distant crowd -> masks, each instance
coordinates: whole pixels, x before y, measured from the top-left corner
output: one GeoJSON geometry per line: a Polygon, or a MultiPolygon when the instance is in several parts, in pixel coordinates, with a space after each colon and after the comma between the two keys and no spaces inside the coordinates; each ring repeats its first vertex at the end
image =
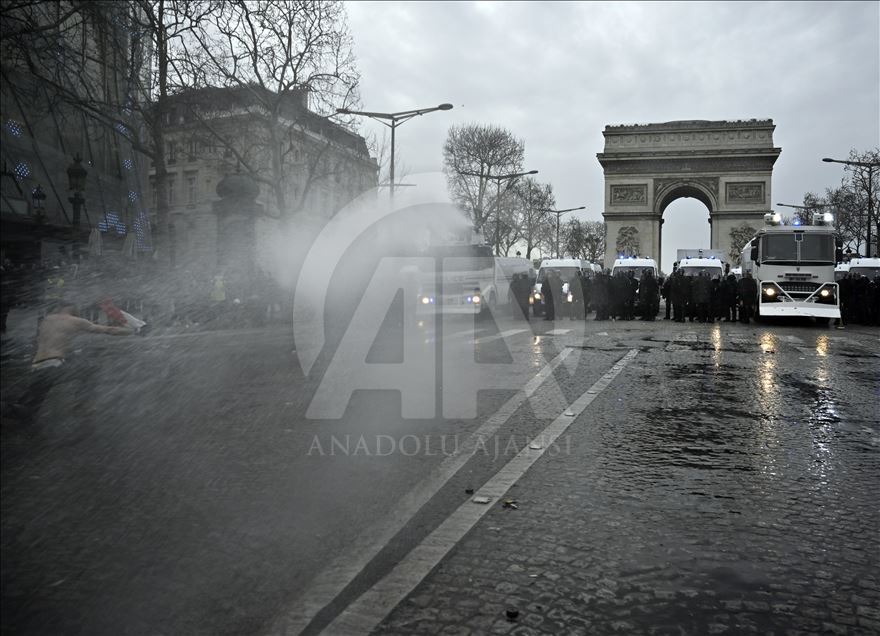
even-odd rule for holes
{"type": "MultiPolygon", "coordinates": [[[[748,323],[756,317],[758,282],[747,272],[739,279],[726,268],[724,276],[710,277],[707,271],[695,276],[686,275],[676,264],[670,276],[657,278],[650,269],[644,269],[638,278],[633,271],[620,272],[613,275],[607,270],[588,277],[579,271],[567,281],[555,270],[549,271],[543,281],[534,288],[526,275],[521,275],[511,282],[511,292],[517,306],[514,314],[541,316],[546,320],[568,319],[585,321],[592,312],[595,320],[656,320],[660,310],[660,298],[665,299],[665,319],[680,322],[710,322],[719,321],[748,323]]],[[[880,325],[880,275],[872,280],[856,275],[840,281],[842,324],[880,325]]]]}

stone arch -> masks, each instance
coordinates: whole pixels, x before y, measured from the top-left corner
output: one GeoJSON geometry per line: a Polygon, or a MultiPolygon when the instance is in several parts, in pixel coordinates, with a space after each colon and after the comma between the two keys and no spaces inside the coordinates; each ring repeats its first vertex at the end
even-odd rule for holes
{"type": "Polygon", "coordinates": [[[655,193],[654,210],[655,214],[662,215],[670,204],[680,198],[695,198],[704,204],[710,213],[718,207],[717,198],[717,193],[705,184],[698,181],[684,178],[679,180],[672,180],[659,186],[655,183],[655,193]]]}
{"type": "MultiPolygon", "coordinates": [[[[605,217],[607,236],[614,238],[622,228],[634,228],[638,232],[641,255],[660,259],[662,216],[670,202],[682,197],[694,197],[708,207],[711,227],[711,248],[728,251],[731,231],[745,223],[760,226],[762,215],[770,210],[772,168],[782,149],[773,146],[772,134],[775,128],[772,120],[753,120],[744,121],[711,121],[693,120],[641,125],[605,126],[605,150],[597,155],[605,175],[605,217]]],[[[606,266],[610,266],[616,256],[613,242],[609,241],[605,259],[606,266]]]]}

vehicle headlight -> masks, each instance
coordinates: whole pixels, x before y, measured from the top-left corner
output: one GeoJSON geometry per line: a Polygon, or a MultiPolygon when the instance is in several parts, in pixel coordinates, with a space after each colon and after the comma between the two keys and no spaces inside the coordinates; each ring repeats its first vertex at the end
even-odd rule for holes
{"type": "Polygon", "coordinates": [[[475,294],[472,298],[473,303],[478,304],[479,304],[481,300],[479,295],[477,295],[475,294]]]}
{"type": "Polygon", "coordinates": [[[820,292],[820,296],[827,298],[831,294],[829,290],[827,289],[822,289],[820,292]]]}
{"type": "Polygon", "coordinates": [[[425,305],[430,303],[430,299],[426,296],[423,296],[421,299],[422,304],[426,304],[425,305]]]}
{"type": "Polygon", "coordinates": [[[539,293],[534,293],[534,299],[537,300],[541,300],[541,294],[539,293]]]}
{"type": "Polygon", "coordinates": [[[776,294],[776,290],[772,287],[768,287],[764,288],[764,293],[769,297],[774,297],[776,294]]]}

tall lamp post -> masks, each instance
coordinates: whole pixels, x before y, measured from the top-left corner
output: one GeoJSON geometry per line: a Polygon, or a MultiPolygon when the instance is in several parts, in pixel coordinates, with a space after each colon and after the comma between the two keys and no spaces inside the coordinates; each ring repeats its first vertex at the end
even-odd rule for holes
{"type": "Polygon", "coordinates": [[[337,114],[354,115],[368,117],[388,126],[391,130],[390,184],[390,196],[393,200],[395,187],[395,136],[396,128],[403,123],[415,117],[436,111],[445,111],[453,109],[453,105],[449,103],[444,103],[435,107],[411,110],[392,113],[384,113],[364,111],[355,111],[345,108],[336,108],[337,114]]]}
{"type": "Polygon", "coordinates": [[[539,211],[554,213],[556,216],[556,237],[555,244],[556,258],[559,258],[559,244],[560,222],[561,216],[566,213],[573,211],[586,209],[584,205],[577,207],[560,210],[545,209],[539,211]]]}
{"type": "MultiPolygon", "coordinates": [[[[838,160],[826,157],[821,160],[827,163],[835,163],[866,168],[868,172],[868,213],[866,235],[866,256],[871,257],[871,224],[874,217],[873,194],[873,173],[874,169],[880,166],[880,162],[869,162],[842,160],[838,160]]],[[[880,223],[878,223],[878,241],[880,241],[880,223]]]]}
{"type": "Polygon", "coordinates": [[[78,153],[74,157],[72,164],[67,168],[67,172],[69,180],[69,185],[72,195],[68,200],[73,205],[73,224],[74,232],[78,234],[82,207],[85,202],[83,195],[83,191],[85,186],[85,180],[88,173],[87,169],[82,164],[82,159],[78,153]]]}
{"type": "Polygon", "coordinates": [[[31,194],[33,206],[33,216],[37,224],[42,224],[45,220],[45,207],[44,203],[47,197],[47,196],[39,184],[38,184],[31,194]]]}
{"type": "MultiPolygon", "coordinates": [[[[497,187],[495,203],[493,207],[497,209],[499,205],[501,190],[501,181],[512,181],[524,176],[538,174],[538,170],[532,170],[530,171],[513,173],[502,175],[493,175],[476,173],[461,171],[457,174],[477,177],[495,181],[497,187]]],[[[495,229],[495,244],[496,256],[500,254],[500,215],[496,210],[495,229]]]]}

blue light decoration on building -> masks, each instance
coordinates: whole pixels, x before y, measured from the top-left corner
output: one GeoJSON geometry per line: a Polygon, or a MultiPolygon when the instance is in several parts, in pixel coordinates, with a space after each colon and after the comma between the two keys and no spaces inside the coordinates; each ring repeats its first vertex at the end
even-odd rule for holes
{"type": "Polygon", "coordinates": [[[134,202],[138,200],[139,196],[137,192],[133,191],[129,191],[128,196],[129,201],[134,202]]]}
{"type": "Polygon", "coordinates": [[[17,121],[12,119],[8,119],[5,124],[7,129],[10,134],[16,137],[21,137],[23,133],[24,129],[22,124],[17,121]]]}
{"type": "Polygon", "coordinates": [[[103,233],[114,231],[119,236],[123,236],[127,233],[127,229],[125,223],[121,221],[117,213],[113,212],[107,212],[104,217],[104,219],[98,222],[97,227],[103,233]]]}
{"type": "Polygon", "coordinates": [[[149,233],[149,221],[146,214],[142,211],[139,211],[133,222],[133,227],[136,237],[136,245],[139,251],[148,251],[152,250],[149,233]]]}
{"type": "Polygon", "coordinates": [[[133,169],[133,163],[132,159],[128,158],[123,161],[123,165],[125,169],[129,171],[133,169]]]}
{"type": "Polygon", "coordinates": [[[31,174],[31,170],[29,164],[24,161],[20,161],[15,167],[14,172],[18,177],[23,179],[29,177],[31,174]]]}
{"type": "Polygon", "coordinates": [[[126,125],[122,123],[118,123],[116,126],[117,131],[122,134],[125,135],[128,133],[128,129],[126,125]]]}

